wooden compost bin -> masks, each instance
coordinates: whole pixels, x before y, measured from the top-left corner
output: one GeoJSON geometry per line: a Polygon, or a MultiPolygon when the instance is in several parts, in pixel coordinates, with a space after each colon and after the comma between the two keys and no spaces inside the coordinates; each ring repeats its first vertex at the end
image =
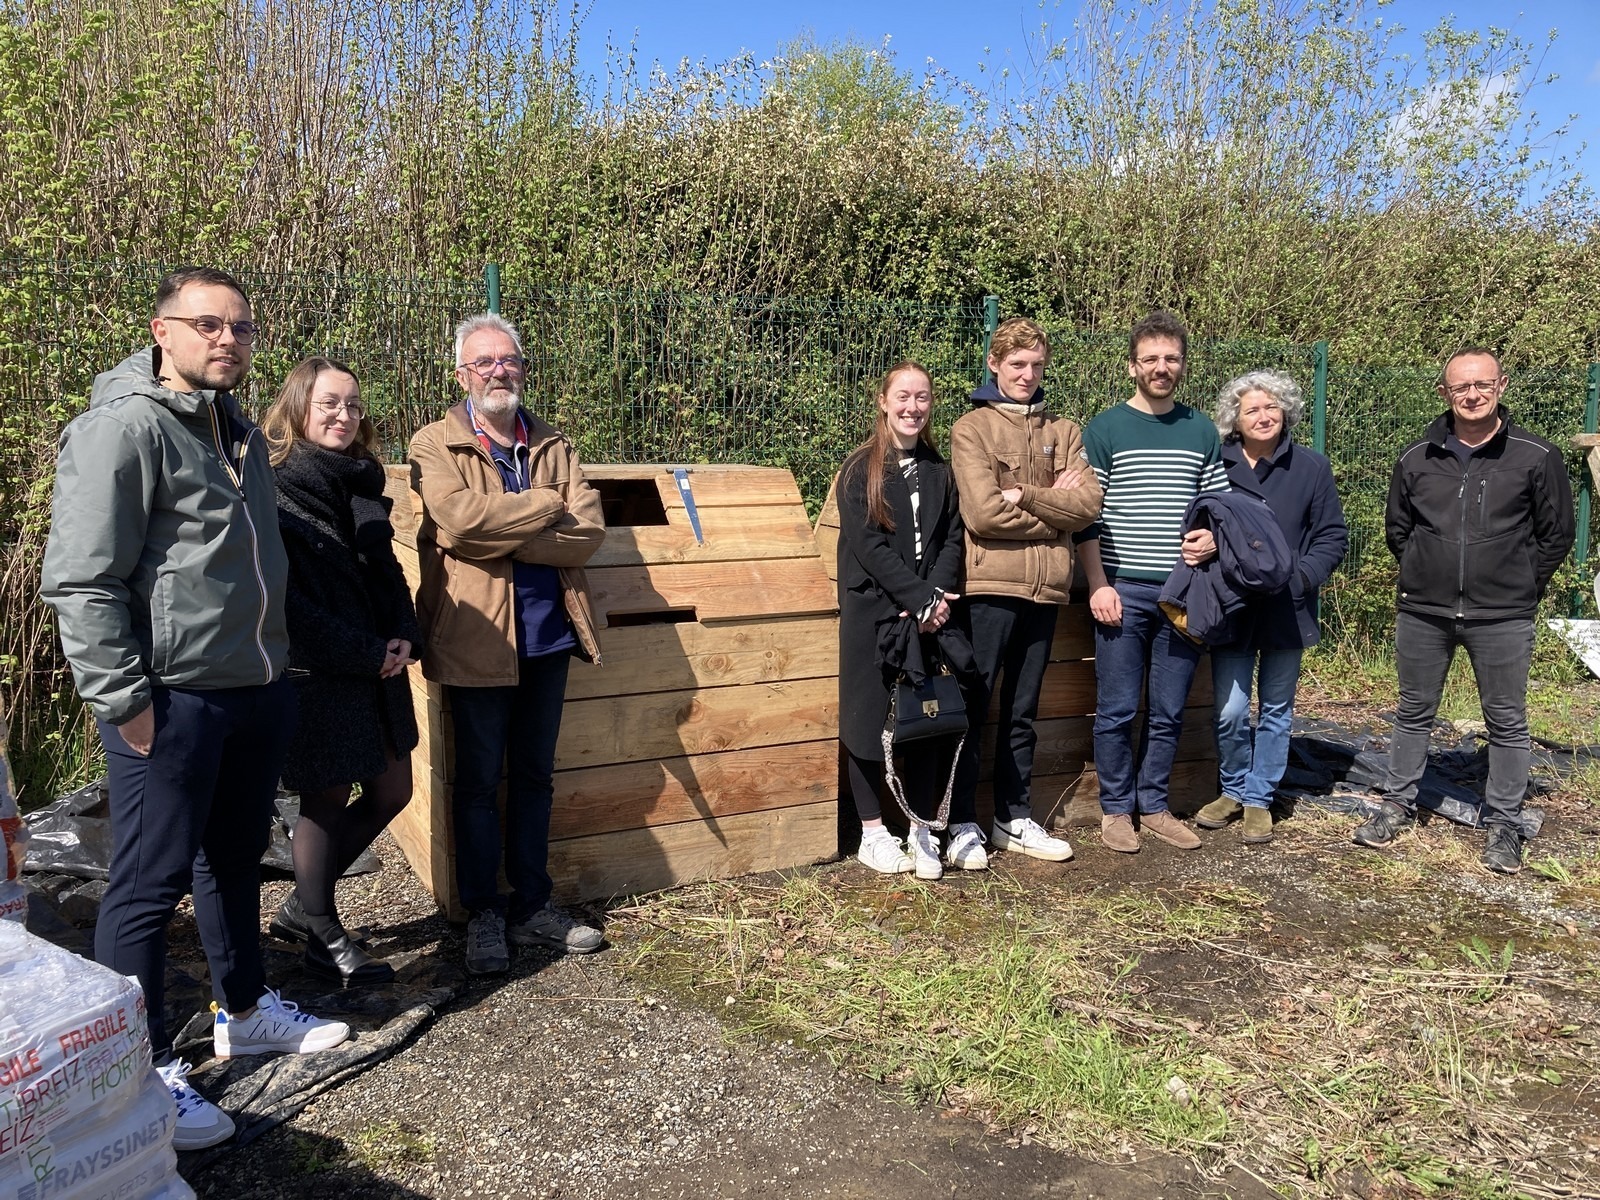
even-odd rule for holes
{"type": "MultiPolygon", "coordinates": [[[[1035,724],[1038,738],[1032,784],[1034,818],[1044,827],[1099,826],[1101,816],[1097,777],[1093,765],[1093,723],[1096,700],[1093,628],[1085,595],[1060,608],[1035,724]]],[[[1203,655],[1192,687],[1170,785],[1170,805],[1185,816],[1216,797],[1218,781],[1214,731],[1213,687],[1209,655],[1203,655]]],[[[982,735],[982,766],[976,801],[980,823],[987,828],[992,818],[992,781],[998,695],[993,698],[982,735]]],[[[814,531],[829,575],[837,578],[838,509],[831,489],[814,531]]]]}
{"type": "MultiPolygon", "coordinates": [[[[668,467],[587,465],[584,471],[603,500],[608,536],[587,567],[600,628],[602,667],[573,660],[556,759],[549,865],[558,900],[602,898],[820,861],[837,855],[837,603],[795,482],[783,469],[700,465],[687,470],[704,540],[697,542],[678,483],[668,467]]],[[[421,741],[413,756],[414,798],[390,828],[424,885],[454,920],[464,917],[456,897],[451,812],[451,727],[445,691],[411,669],[421,741]]],[[[415,535],[421,502],[409,486],[409,467],[389,467],[397,552],[414,589],[419,581],[415,535]]]]}

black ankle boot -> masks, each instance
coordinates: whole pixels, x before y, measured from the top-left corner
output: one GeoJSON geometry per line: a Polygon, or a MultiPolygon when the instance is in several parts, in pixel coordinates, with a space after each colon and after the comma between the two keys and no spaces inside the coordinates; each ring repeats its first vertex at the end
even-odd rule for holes
{"type": "MultiPolygon", "coordinates": [[[[269,923],[268,931],[271,935],[286,941],[302,943],[307,941],[312,931],[297,890],[291,890],[269,923]]],[[[345,932],[347,937],[358,946],[366,948],[370,941],[370,929],[364,925],[345,932]]]]}
{"type": "MultiPolygon", "coordinates": [[[[394,978],[394,971],[389,963],[370,954],[356,942],[336,922],[330,920],[325,929],[309,929],[303,961],[307,971],[336,980],[344,987],[365,986],[387,983],[394,978]]],[[[309,918],[321,926],[317,918],[309,918]]]]}

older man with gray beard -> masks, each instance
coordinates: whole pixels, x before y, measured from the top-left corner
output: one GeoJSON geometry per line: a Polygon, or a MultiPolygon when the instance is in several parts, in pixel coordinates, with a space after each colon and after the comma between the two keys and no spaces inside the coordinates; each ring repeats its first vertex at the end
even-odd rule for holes
{"type": "Polygon", "coordinates": [[[486,976],[509,969],[508,941],[580,954],[600,949],[603,935],[550,905],[552,883],[547,868],[554,762],[569,664],[574,654],[599,663],[599,646],[583,566],[605,538],[600,498],[584,478],[575,452],[565,435],[521,406],[528,366],[515,327],[494,313],[464,320],[456,331],[456,378],[466,394],[442,419],[419,430],[410,446],[412,482],[424,505],[417,538],[422,578],[417,610],[428,651],[422,670],[446,688],[453,716],[453,820],[459,896],[469,915],[466,968],[486,976]],[[508,904],[497,891],[502,852],[497,796],[503,768],[506,782],[505,867],[512,891],[508,904]]]}

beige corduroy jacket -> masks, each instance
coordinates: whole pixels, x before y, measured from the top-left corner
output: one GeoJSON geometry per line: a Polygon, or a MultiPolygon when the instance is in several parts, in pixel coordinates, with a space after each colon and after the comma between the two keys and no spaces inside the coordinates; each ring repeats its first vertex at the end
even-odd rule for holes
{"type": "Polygon", "coordinates": [[[1092,524],[1100,515],[1102,490],[1083,452],[1080,428],[1073,420],[1038,412],[1027,413],[985,404],[958,418],[951,431],[951,458],[966,535],[964,594],[1013,596],[1047,604],[1066,603],[1075,565],[1071,534],[1092,524]],[[1068,465],[1080,468],[1084,480],[1072,490],[1052,487],[1056,475],[1068,465]],[[1023,494],[1016,505],[1005,500],[1001,492],[1019,486],[1023,494]]]}
{"type": "Polygon", "coordinates": [[[515,629],[517,606],[512,573],[515,559],[559,567],[566,609],[582,656],[598,664],[600,656],[596,621],[583,566],[605,539],[601,497],[584,479],[575,451],[560,431],[524,410],[529,423],[529,489],[519,493],[506,492],[495,464],[474,433],[463,402],[414,435],[409,451],[413,487],[422,501],[423,516],[416,533],[421,576],[417,610],[427,650],[422,666],[426,678],[449,686],[510,686],[520,678],[515,629]]]}

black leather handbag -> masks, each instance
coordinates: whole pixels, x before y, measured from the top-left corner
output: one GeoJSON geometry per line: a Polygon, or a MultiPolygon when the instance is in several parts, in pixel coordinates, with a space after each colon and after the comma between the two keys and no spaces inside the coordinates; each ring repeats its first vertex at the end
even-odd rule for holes
{"type": "Polygon", "coordinates": [[[903,675],[893,689],[888,717],[890,740],[895,746],[929,738],[966,734],[968,727],[968,719],[963,696],[956,678],[946,670],[928,676],[920,688],[903,675]]]}

